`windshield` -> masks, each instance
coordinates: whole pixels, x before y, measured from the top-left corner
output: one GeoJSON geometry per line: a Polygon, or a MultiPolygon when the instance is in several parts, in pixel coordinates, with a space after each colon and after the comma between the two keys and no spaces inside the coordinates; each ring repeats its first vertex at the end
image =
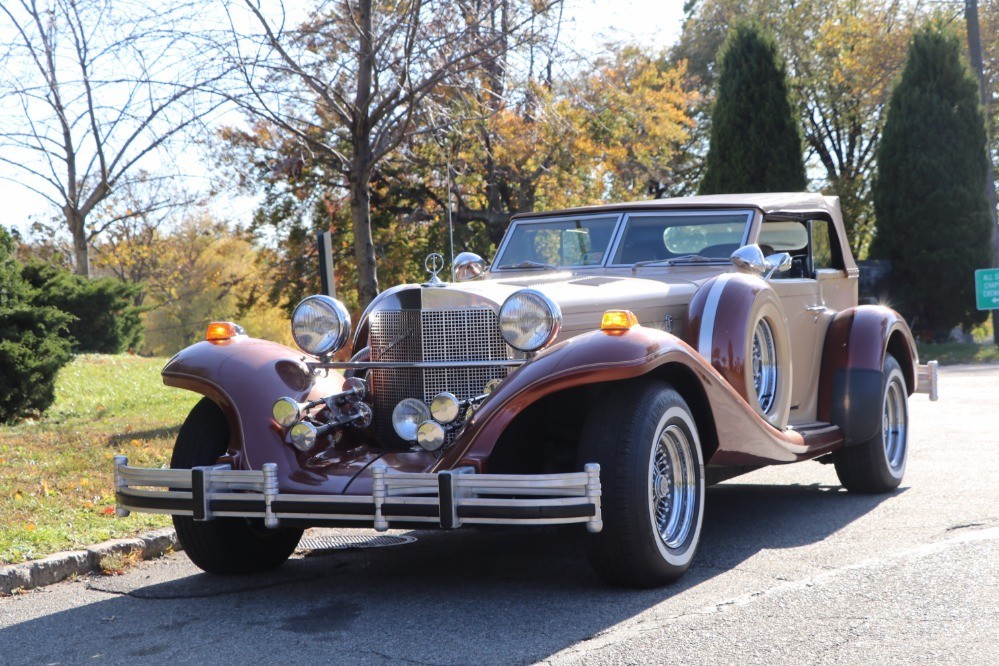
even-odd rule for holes
{"type": "Polygon", "coordinates": [[[609,246],[613,231],[619,216],[615,215],[587,216],[540,221],[516,221],[509,233],[509,237],[495,263],[496,268],[525,268],[581,267],[600,265],[609,246]]]}
{"type": "Polygon", "coordinates": [[[678,259],[728,259],[733,251],[743,244],[752,216],[751,211],[679,211],[633,214],[626,220],[624,230],[612,264],[630,264],[678,259]]]}

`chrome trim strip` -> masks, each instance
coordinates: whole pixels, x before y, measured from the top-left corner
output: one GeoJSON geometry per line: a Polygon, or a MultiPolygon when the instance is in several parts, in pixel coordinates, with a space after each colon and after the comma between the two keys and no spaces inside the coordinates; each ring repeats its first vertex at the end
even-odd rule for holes
{"type": "Polygon", "coordinates": [[[722,293],[733,273],[725,273],[718,277],[710,289],[705,305],[700,325],[698,344],[698,353],[710,363],[712,356],[713,332],[718,307],[722,293]]]}
{"type": "Polygon", "coordinates": [[[373,369],[429,369],[511,367],[518,367],[526,363],[526,359],[508,359],[504,360],[480,360],[458,361],[422,361],[418,362],[402,361],[332,362],[307,362],[306,365],[311,369],[356,369],[360,370],[373,369]]]}

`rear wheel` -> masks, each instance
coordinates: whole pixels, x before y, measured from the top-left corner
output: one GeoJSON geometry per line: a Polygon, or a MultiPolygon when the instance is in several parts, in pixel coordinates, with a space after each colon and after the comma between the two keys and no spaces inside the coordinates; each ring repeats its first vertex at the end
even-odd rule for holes
{"type": "MultiPolygon", "coordinates": [[[[173,520],[179,542],[193,563],[206,572],[218,574],[248,574],[274,569],[286,561],[294,551],[304,530],[287,528],[269,529],[264,527],[262,520],[230,518],[219,518],[198,523],[190,517],[174,515],[173,520]]],[[[171,468],[183,469],[214,464],[226,451],[229,439],[228,424],[222,412],[214,402],[204,397],[192,410],[182,426],[177,438],[171,460],[171,468]]]]}
{"type": "Polygon", "coordinates": [[[587,553],[595,570],[607,583],[631,587],[655,587],[676,580],[688,569],[696,551],[699,540],[704,508],[704,467],[696,425],[683,397],[669,385],[659,381],[642,381],[611,391],[601,408],[587,420],[580,449],[580,462],[599,462],[601,469],[603,531],[588,536],[587,553]]]}
{"type": "Polygon", "coordinates": [[[837,451],[834,455],[835,468],[842,485],[850,491],[864,493],[882,493],[891,491],[899,486],[904,474],[908,452],[907,443],[908,427],[907,394],[905,379],[898,361],[889,354],[884,360],[882,386],[882,412],[880,425],[874,436],[863,442],[837,451]]]}

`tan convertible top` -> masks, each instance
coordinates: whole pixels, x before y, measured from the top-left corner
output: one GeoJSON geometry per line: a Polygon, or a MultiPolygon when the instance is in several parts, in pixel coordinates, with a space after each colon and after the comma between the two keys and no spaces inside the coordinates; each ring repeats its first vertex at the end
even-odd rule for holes
{"type": "Polygon", "coordinates": [[[626,210],[699,207],[704,208],[756,208],[767,214],[783,212],[792,213],[825,212],[841,226],[842,222],[838,197],[804,192],[786,192],[784,193],[763,193],[704,195],[605,204],[539,212],[522,213],[515,215],[512,219],[519,219],[542,216],[548,217],[561,214],[572,213],[626,210]]]}

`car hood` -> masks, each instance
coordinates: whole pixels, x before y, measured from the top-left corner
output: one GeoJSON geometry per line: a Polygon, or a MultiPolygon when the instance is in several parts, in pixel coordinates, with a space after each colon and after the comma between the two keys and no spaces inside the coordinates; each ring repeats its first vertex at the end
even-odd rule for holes
{"type": "Polygon", "coordinates": [[[679,335],[691,299],[699,284],[693,281],[672,277],[666,280],[602,275],[583,275],[566,272],[560,272],[458,283],[447,283],[441,286],[406,285],[395,289],[382,305],[392,307],[391,302],[399,303],[396,307],[409,308],[414,306],[424,309],[452,309],[466,307],[490,307],[496,311],[509,296],[522,289],[535,289],[559,305],[563,317],[562,328],[558,339],[564,339],[599,327],[602,315],[607,309],[627,309],[635,313],[642,325],[668,329],[679,335]]]}

